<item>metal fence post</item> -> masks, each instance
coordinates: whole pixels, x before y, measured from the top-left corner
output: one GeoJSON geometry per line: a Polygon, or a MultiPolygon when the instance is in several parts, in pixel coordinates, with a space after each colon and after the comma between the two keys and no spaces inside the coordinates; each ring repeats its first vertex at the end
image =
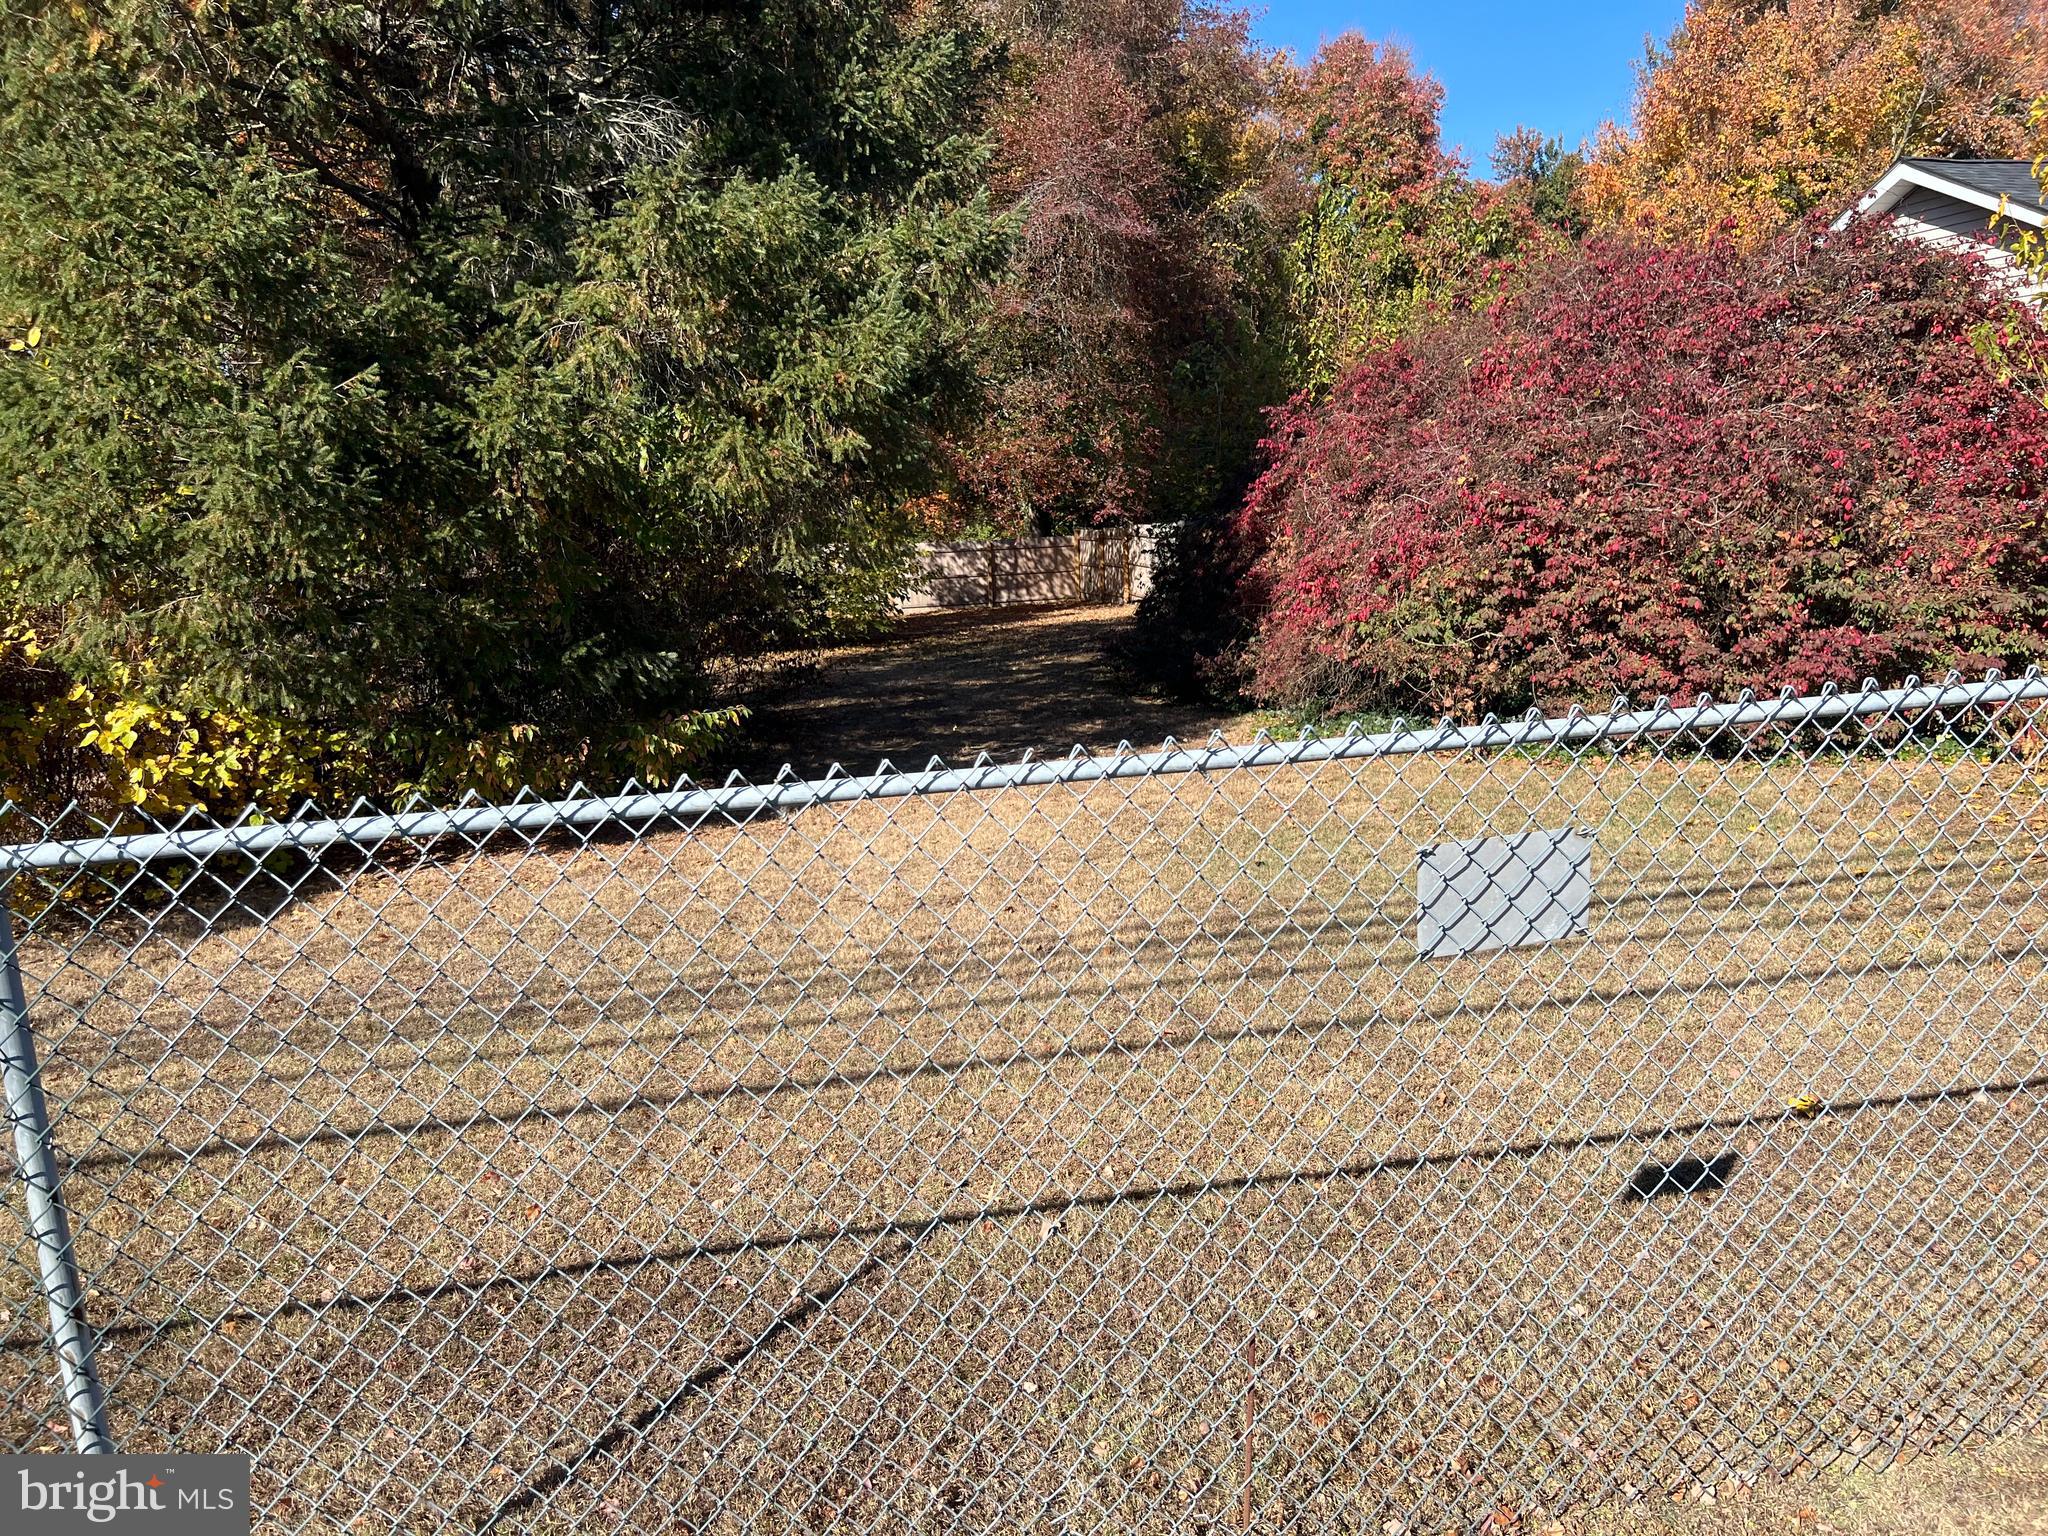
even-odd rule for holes
{"type": "Polygon", "coordinates": [[[24,1193],[27,1232],[36,1246],[41,1287],[45,1295],[58,1372],[78,1452],[112,1453],[105,1400],[94,1362],[92,1334],[85,1318],[84,1298],[63,1201],[57,1159],[8,909],[0,902],[0,1070],[24,1193]]]}

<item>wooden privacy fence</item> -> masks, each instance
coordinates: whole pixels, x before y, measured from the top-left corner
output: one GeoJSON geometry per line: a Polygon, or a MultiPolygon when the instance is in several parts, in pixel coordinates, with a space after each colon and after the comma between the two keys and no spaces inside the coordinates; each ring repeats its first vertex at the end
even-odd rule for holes
{"type": "Polygon", "coordinates": [[[1010,540],[965,540],[922,545],[922,566],[916,583],[903,602],[907,613],[956,608],[1069,603],[1117,603],[1137,601],[1150,589],[1158,534],[1150,527],[1090,530],[1068,535],[1010,540]]]}

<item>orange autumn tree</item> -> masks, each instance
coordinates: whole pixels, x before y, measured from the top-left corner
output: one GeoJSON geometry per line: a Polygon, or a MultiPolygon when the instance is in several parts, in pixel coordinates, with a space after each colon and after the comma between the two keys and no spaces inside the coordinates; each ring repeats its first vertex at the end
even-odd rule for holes
{"type": "Polygon", "coordinates": [[[1583,185],[1588,213],[1603,227],[1648,227],[1664,239],[1699,240],[1722,228],[1751,244],[1808,210],[1849,203],[1898,155],[2020,156],[2029,153],[2028,102],[2048,86],[2043,5],[2034,0],[1690,0],[1682,24],[1665,47],[1652,49],[1639,81],[1631,127],[1603,129],[1583,185]]]}

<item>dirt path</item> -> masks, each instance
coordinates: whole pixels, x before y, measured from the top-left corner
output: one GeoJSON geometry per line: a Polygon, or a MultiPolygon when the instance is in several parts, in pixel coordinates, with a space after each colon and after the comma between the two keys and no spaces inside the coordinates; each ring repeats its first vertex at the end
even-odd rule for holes
{"type": "Polygon", "coordinates": [[[1012,760],[1025,750],[1063,754],[1076,743],[1101,751],[1125,739],[1140,747],[1155,745],[1168,735],[1199,740],[1242,717],[1141,695],[1105,649],[1132,621],[1130,607],[974,610],[914,617],[881,644],[828,652],[822,663],[757,703],[754,738],[725,765],[759,777],[789,763],[808,776],[837,761],[853,772],[868,772],[884,757],[905,768],[922,768],[934,754],[953,764],[970,763],[978,752],[1012,760]]]}

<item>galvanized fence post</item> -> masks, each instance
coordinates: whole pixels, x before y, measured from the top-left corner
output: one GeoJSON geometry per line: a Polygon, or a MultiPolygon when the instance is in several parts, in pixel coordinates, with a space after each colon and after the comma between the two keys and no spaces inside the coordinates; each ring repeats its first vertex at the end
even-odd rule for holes
{"type": "Polygon", "coordinates": [[[113,1453],[105,1401],[95,1364],[92,1341],[63,1198],[57,1159],[8,909],[0,902],[0,1070],[23,1188],[27,1233],[36,1248],[41,1287],[45,1295],[58,1373],[78,1452],[113,1453]]]}

